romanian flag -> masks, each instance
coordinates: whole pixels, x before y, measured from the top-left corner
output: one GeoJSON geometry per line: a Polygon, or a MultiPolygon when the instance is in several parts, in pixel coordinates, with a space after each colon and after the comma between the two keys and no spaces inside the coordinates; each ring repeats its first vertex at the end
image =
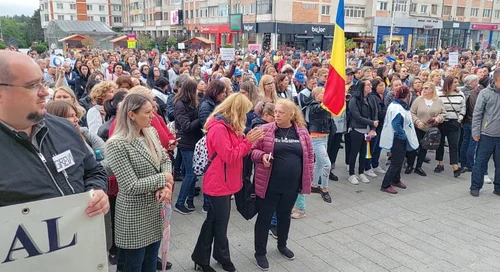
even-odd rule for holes
{"type": "Polygon", "coordinates": [[[334,35],[332,47],[332,52],[330,58],[330,64],[328,78],[326,82],[323,102],[322,106],[336,116],[340,116],[346,108],[345,103],[345,83],[346,73],[345,45],[344,22],[344,0],[340,0],[338,6],[334,31],[334,35]]]}

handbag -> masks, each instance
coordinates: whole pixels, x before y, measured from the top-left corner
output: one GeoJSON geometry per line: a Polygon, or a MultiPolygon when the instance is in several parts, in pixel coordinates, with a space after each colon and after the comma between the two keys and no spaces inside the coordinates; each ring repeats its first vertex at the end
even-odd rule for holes
{"type": "Polygon", "coordinates": [[[246,220],[252,219],[257,213],[256,197],[255,190],[255,186],[250,178],[243,178],[243,186],[240,191],[234,194],[235,199],[235,203],[238,211],[246,220]]]}
{"type": "Polygon", "coordinates": [[[431,127],[426,133],[422,139],[420,143],[421,148],[425,149],[426,150],[437,150],[440,144],[441,140],[441,134],[440,130],[436,127],[431,127]]]}

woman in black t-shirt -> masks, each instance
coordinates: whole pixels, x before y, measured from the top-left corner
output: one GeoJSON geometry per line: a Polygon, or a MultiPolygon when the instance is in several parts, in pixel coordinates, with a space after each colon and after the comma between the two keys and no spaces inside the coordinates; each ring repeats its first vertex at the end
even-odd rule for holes
{"type": "Polygon", "coordinates": [[[252,159],[255,164],[255,193],[257,197],[258,216],[255,226],[255,256],[258,267],[264,270],[270,268],[266,256],[268,233],[273,214],[276,210],[277,220],[278,250],[287,259],[292,260],[296,257],[293,252],[286,247],[291,219],[291,212],[299,193],[304,194],[310,194],[314,163],[314,153],[310,136],[299,108],[290,99],[278,99],[274,112],[275,122],[265,124],[260,127],[264,132],[264,138],[253,145],[252,150],[252,159]]]}

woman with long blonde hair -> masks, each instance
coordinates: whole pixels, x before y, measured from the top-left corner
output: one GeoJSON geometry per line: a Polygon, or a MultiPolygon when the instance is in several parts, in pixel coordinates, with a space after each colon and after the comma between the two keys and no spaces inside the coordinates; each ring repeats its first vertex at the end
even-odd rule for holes
{"type": "Polygon", "coordinates": [[[208,196],[210,205],[207,215],[200,232],[196,246],[191,256],[196,268],[200,268],[204,271],[215,271],[210,266],[210,259],[212,244],[214,249],[213,256],[225,271],[236,271],[230,257],[227,235],[227,229],[231,207],[231,196],[242,188],[243,157],[250,152],[252,144],[263,137],[264,132],[258,128],[252,130],[244,137],[246,114],[253,106],[244,94],[235,93],[226,98],[213,112],[209,117],[204,127],[206,133],[206,144],[208,152],[208,158],[214,158],[206,171],[203,180],[203,192],[208,196]]]}
{"type": "Polygon", "coordinates": [[[163,220],[161,213],[164,202],[170,202],[172,193],[173,177],[171,173],[171,163],[168,156],[161,146],[157,133],[150,125],[154,112],[153,107],[149,99],[139,94],[132,94],[125,97],[118,111],[116,128],[112,136],[107,143],[106,152],[108,163],[117,180],[119,192],[117,198],[115,220],[115,242],[120,251],[120,258],[123,262],[123,271],[156,271],[157,255],[163,234],[163,220]]]}
{"type": "Polygon", "coordinates": [[[76,112],[77,116],[80,120],[84,117],[86,112],[84,108],[78,103],[78,100],[74,92],[68,87],[63,87],[65,86],[61,87],[60,87],[55,90],[53,96],[53,100],[56,101],[62,100],[67,102],[74,106],[76,108],[76,112]]]}
{"type": "Polygon", "coordinates": [[[260,94],[264,97],[265,101],[268,102],[275,103],[278,97],[277,98],[276,84],[274,78],[270,75],[263,75],[259,83],[259,90],[260,94]]]}
{"type": "Polygon", "coordinates": [[[253,145],[251,157],[255,164],[255,193],[257,197],[257,208],[259,212],[255,226],[255,257],[259,268],[267,270],[269,265],[266,255],[267,239],[273,213],[276,212],[277,218],[278,250],[286,259],[293,260],[295,255],[287,246],[288,235],[290,227],[290,215],[293,210],[294,218],[302,218],[305,214],[305,201],[304,194],[310,194],[313,176],[314,160],[314,152],[310,135],[300,109],[290,99],[277,99],[274,114],[274,122],[265,124],[260,127],[265,133],[263,139],[253,145]],[[297,209],[292,210],[295,204],[297,205],[297,209]]]}

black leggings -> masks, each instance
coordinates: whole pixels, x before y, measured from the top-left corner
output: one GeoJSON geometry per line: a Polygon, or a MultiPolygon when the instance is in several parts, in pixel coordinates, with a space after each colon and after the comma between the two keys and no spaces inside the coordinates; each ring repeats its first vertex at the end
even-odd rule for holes
{"type": "Polygon", "coordinates": [[[359,155],[358,163],[359,162],[358,170],[358,174],[363,174],[365,169],[365,160],[366,152],[365,133],[360,133],[353,129],[350,133],[350,139],[351,147],[350,145],[349,166],[349,175],[351,176],[355,174],[355,167],[356,159],[359,155]]]}
{"type": "MultiPolygon", "coordinates": [[[[407,163],[408,167],[413,167],[415,162],[416,157],[417,159],[416,167],[418,168],[421,167],[424,161],[427,154],[427,150],[422,148],[423,147],[419,147],[419,149],[414,151],[407,151],[407,159],[408,157],[407,163]]],[[[423,139],[426,133],[426,132],[416,128],[415,130],[419,143],[423,139]]]]}
{"type": "Polygon", "coordinates": [[[277,223],[278,247],[286,247],[291,221],[291,212],[297,198],[298,192],[291,191],[282,193],[276,193],[268,190],[264,199],[257,197],[258,216],[255,225],[255,236],[254,240],[255,244],[255,251],[257,255],[265,255],[267,252],[267,243],[269,234],[268,234],[273,213],[276,212],[278,224],[277,223]]]}
{"type": "Polygon", "coordinates": [[[339,149],[340,149],[341,142],[343,133],[336,133],[334,134],[329,134],[328,138],[327,151],[331,164],[335,164],[339,149]]]}

